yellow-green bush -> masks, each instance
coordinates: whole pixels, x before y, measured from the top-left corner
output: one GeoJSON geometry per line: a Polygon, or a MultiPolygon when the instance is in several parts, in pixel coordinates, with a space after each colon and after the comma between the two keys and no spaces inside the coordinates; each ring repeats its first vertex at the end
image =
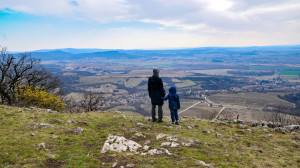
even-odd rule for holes
{"type": "Polygon", "coordinates": [[[59,96],[56,96],[38,87],[24,86],[19,86],[18,89],[17,97],[18,101],[23,103],[27,105],[28,106],[36,106],[42,108],[48,108],[54,110],[60,111],[64,109],[66,104],[65,104],[59,96]]]}

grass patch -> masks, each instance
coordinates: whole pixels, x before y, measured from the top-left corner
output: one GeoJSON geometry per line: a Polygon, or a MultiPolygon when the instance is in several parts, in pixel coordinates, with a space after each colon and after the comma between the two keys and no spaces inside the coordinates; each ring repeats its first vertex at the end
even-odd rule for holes
{"type": "Polygon", "coordinates": [[[262,128],[251,128],[254,133],[246,132],[242,133],[236,124],[225,124],[211,123],[205,120],[199,120],[191,117],[183,118],[180,122],[180,126],[176,127],[167,122],[158,124],[146,121],[143,117],[137,117],[129,114],[110,112],[96,112],[76,114],[60,114],[48,113],[43,110],[31,110],[0,105],[0,167],[94,167],[111,167],[114,162],[118,162],[118,167],[133,164],[137,167],[146,167],[153,168],[162,166],[166,168],[181,167],[202,167],[197,160],[201,160],[214,166],[223,167],[298,167],[300,160],[300,144],[292,139],[292,135],[287,134],[285,135],[272,132],[273,136],[269,138],[262,128]],[[128,155],[130,152],[117,153],[113,152],[109,152],[104,154],[100,153],[103,145],[106,139],[109,134],[120,135],[135,141],[142,145],[149,139],[151,148],[161,148],[161,143],[168,141],[165,139],[156,140],[156,136],[161,133],[176,136],[186,140],[199,140],[188,148],[182,145],[176,148],[166,147],[172,154],[171,156],[162,155],[144,156],[138,154],[128,155]],[[48,123],[55,118],[63,121],[51,123],[54,127],[44,128],[34,127],[33,123],[48,123]],[[84,130],[82,134],[72,134],[67,131],[81,126],[84,130]],[[67,122],[68,120],[85,121],[89,124],[80,124],[80,122],[73,124],[67,122]],[[141,133],[146,136],[142,138],[134,137],[134,133],[141,133]],[[204,130],[210,130],[212,134],[205,134],[201,132],[204,130]],[[37,146],[42,142],[45,143],[45,149],[37,146]],[[136,126],[138,122],[145,124],[145,127],[136,126]],[[187,126],[193,125],[195,129],[188,129],[187,126]],[[217,138],[214,134],[222,134],[217,138]],[[32,132],[36,136],[30,136],[32,132]]]}

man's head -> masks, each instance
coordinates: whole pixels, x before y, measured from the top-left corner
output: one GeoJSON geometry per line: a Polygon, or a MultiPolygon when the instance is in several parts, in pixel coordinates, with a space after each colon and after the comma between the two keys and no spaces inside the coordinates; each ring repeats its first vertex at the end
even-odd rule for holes
{"type": "Polygon", "coordinates": [[[158,68],[154,68],[153,71],[153,76],[159,76],[159,72],[160,72],[158,68]]]}

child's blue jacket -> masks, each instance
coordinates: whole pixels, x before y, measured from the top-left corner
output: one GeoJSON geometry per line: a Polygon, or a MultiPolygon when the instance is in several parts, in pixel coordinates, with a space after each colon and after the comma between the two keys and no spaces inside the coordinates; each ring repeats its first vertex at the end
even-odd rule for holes
{"type": "Polygon", "coordinates": [[[176,87],[174,86],[169,89],[169,94],[164,98],[162,97],[163,100],[167,100],[168,98],[169,102],[169,107],[171,110],[175,110],[180,109],[180,103],[178,94],[176,94],[176,87]]]}

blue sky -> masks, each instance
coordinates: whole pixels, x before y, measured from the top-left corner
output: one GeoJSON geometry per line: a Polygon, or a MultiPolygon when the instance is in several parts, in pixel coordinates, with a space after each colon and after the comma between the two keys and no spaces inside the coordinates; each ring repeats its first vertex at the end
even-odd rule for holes
{"type": "Polygon", "coordinates": [[[248,46],[281,45],[300,44],[300,0],[50,0],[0,0],[0,45],[5,46],[12,51],[28,51],[40,49],[65,48],[92,48],[115,49],[132,49],[175,48],[217,46],[248,46]]]}

